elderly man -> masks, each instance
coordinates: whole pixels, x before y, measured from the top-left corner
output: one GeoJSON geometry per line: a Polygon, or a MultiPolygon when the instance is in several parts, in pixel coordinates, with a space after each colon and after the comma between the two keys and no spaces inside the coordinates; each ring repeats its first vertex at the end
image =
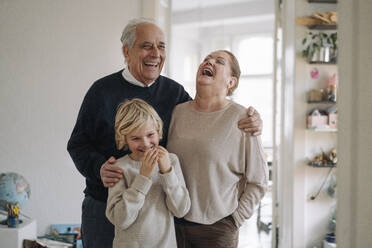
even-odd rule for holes
{"type": "MultiPolygon", "coordinates": [[[[111,187],[121,178],[123,173],[119,167],[115,166],[115,161],[129,152],[117,149],[115,144],[114,121],[117,107],[123,100],[136,97],[144,100],[153,106],[164,122],[164,135],[161,145],[165,146],[167,141],[167,135],[172,112],[174,107],[178,104],[191,100],[188,94],[180,84],[166,77],[160,75],[166,56],[166,46],[163,31],[151,21],[140,19],[130,21],[124,30],[121,38],[126,64],[124,69],[100,79],[95,82],[88,91],[84,99],[67,148],[78,170],[86,179],[85,197],[82,206],[82,230],[83,244],[85,248],[97,247],[102,248],[111,247],[114,236],[114,227],[107,219],[105,215],[106,204],[108,192],[107,187],[111,187]]],[[[248,117],[239,122],[239,127],[255,135],[261,134],[262,122],[258,113],[251,107],[248,111],[248,117]]]]}

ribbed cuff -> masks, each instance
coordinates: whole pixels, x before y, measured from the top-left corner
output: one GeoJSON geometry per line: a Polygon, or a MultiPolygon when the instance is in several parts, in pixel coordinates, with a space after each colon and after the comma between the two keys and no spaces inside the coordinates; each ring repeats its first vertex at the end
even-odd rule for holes
{"type": "Polygon", "coordinates": [[[131,187],[132,187],[138,191],[144,194],[145,195],[147,194],[152,184],[152,181],[146,177],[142,175],[138,174],[135,178],[133,182],[131,187]]]}
{"type": "Polygon", "coordinates": [[[236,210],[233,214],[232,212],[232,216],[234,220],[235,225],[239,228],[243,223],[244,221],[245,220],[241,219],[236,210]]]}
{"type": "Polygon", "coordinates": [[[173,167],[172,167],[170,172],[163,174],[161,174],[159,173],[161,184],[164,186],[169,187],[173,186],[178,185],[178,178],[173,167]]]}

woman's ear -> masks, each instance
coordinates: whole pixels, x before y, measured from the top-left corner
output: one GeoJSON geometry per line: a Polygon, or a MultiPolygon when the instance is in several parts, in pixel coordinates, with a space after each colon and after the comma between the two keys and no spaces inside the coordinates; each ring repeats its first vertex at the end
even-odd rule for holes
{"type": "Polygon", "coordinates": [[[227,87],[228,91],[229,90],[235,86],[237,82],[237,78],[233,76],[232,76],[228,82],[227,87]]]}

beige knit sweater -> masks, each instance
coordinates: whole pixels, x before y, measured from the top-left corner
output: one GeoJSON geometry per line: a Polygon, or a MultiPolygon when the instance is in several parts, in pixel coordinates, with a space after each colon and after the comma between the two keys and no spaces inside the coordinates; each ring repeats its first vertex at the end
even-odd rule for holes
{"type": "Polygon", "coordinates": [[[256,206],[267,190],[268,170],[260,138],[248,135],[238,129],[237,124],[239,120],[246,116],[246,109],[242,106],[232,102],[222,109],[215,112],[198,112],[191,107],[190,101],[176,106],[173,112],[169,132],[167,150],[178,155],[191,200],[191,207],[185,218],[190,221],[205,224],[211,224],[227,216],[232,214],[235,222],[238,227],[253,214],[256,206]]]}
{"type": "Polygon", "coordinates": [[[118,159],[115,164],[123,169],[124,173],[124,178],[119,181],[114,187],[110,188],[107,203],[106,216],[115,226],[115,236],[113,244],[113,248],[119,248],[128,247],[133,248],[148,247],[171,248],[176,247],[176,241],[173,216],[182,217],[186,214],[190,207],[190,199],[182,174],[177,156],[169,153],[172,169],[169,173],[163,174],[159,174],[157,165],[151,179],[139,174],[139,170],[141,166],[141,162],[132,160],[128,155],[118,159]]]}

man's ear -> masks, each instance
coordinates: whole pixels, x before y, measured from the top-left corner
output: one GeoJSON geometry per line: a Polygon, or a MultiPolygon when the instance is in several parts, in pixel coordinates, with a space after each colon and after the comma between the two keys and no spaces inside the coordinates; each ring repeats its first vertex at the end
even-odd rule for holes
{"type": "Polygon", "coordinates": [[[129,49],[125,44],[122,48],[123,54],[126,59],[128,59],[129,55],[129,49]]]}

